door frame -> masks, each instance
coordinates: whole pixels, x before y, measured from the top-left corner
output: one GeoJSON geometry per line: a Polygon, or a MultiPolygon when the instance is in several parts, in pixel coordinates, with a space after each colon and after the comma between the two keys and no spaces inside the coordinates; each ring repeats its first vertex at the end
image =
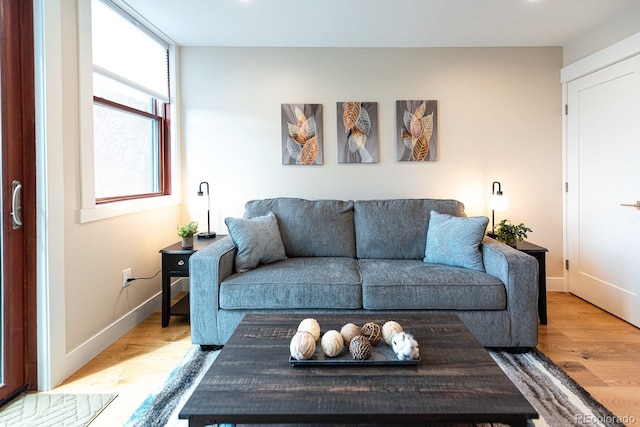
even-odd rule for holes
{"type": "Polygon", "coordinates": [[[35,92],[33,2],[29,0],[0,0],[1,7],[0,22],[3,34],[1,39],[3,54],[0,66],[3,77],[2,90],[3,137],[2,158],[2,190],[4,248],[2,252],[4,271],[14,268],[6,274],[15,275],[16,279],[3,280],[7,299],[5,306],[16,310],[12,316],[21,318],[20,325],[6,323],[3,339],[12,334],[22,334],[23,348],[6,349],[9,361],[19,358],[24,362],[24,372],[12,373],[21,383],[29,389],[37,388],[37,317],[36,204],[35,92]],[[21,199],[23,228],[15,231],[7,214],[11,209],[11,182],[14,178],[23,182],[21,199]],[[19,248],[18,253],[7,253],[7,248],[19,248]]]}
{"type": "MultiPolygon", "coordinates": [[[[562,95],[562,146],[563,168],[563,185],[565,189],[563,200],[563,259],[568,263],[568,246],[567,189],[570,184],[568,181],[568,117],[567,112],[569,83],[587,75],[603,69],[609,66],[640,54],[640,32],[639,32],[610,46],[562,68],[561,73],[562,95]]],[[[569,276],[565,268],[564,281],[564,292],[569,291],[569,276]]]]}

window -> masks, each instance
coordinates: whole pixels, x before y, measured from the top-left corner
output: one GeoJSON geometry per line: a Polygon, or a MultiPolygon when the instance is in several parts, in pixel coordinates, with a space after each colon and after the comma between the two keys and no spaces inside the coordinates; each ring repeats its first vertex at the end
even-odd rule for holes
{"type": "Polygon", "coordinates": [[[169,123],[169,46],[133,18],[107,0],[92,0],[91,13],[91,36],[93,71],[93,147],[94,200],[96,205],[125,200],[167,195],[171,193],[169,123]]]}

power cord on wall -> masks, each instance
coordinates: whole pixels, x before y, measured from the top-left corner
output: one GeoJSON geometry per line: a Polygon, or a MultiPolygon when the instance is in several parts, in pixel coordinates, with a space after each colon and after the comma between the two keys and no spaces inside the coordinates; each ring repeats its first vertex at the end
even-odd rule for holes
{"type": "Polygon", "coordinates": [[[146,277],[130,278],[129,278],[125,281],[128,283],[138,280],[149,280],[154,278],[159,274],[160,274],[162,270],[158,270],[153,276],[146,277]]]}

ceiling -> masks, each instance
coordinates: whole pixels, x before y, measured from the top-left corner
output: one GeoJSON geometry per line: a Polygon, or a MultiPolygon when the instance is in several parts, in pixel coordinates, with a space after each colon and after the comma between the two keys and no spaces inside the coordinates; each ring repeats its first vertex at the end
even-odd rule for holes
{"type": "Polygon", "coordinates": [[[639,4],[640,0],[314,0],[122,0],[177,44],[185,46],[322,47],[470,47],[493,46],[561,46],[633,6],[639,4]]]}

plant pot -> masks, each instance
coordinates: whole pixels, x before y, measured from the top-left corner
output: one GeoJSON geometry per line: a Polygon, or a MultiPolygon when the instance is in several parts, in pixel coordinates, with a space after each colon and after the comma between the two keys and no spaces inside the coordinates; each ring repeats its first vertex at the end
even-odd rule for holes
{"type": "Polygon", "coordinates": [[[190,237],[182,237],[182,248],[187,249],[193,248],[193,243],[194,239],[193,236],[188,236],[190,237]]]}
{"type": "Polygon", "coordinates": [[[517,239],[513,238],[515,239],[508,239],[504,241],[504,243],[510,246],[515,248],[517,245],[517,239]]]}

